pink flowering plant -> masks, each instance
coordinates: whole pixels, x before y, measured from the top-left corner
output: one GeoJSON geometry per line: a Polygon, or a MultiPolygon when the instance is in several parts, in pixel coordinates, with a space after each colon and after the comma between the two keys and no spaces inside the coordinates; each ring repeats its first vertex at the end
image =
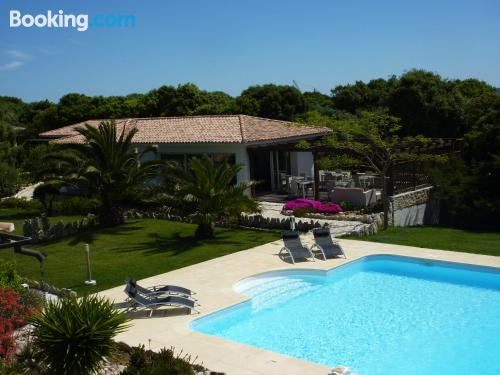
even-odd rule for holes
{"type": "Polygon", "coordinates": [[[297,209],[312,209],[315,213],[334,214],[344,211],[340,205],[333,203],[323,203],[319,201],[308,199],[300,199],[296,199],[285,203],[283,210],[288,211],[294,211],[297,209]]]}

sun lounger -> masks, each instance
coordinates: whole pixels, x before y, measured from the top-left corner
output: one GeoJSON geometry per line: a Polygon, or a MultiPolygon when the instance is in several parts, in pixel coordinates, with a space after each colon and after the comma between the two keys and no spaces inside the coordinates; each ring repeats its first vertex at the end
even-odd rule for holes
{"type": "Polygon", "coordinates": [[[346,257],[344,252],[342,248],[338,242],[332,239],[331,233],[329,228],[319,228],[313,230],[313,233],[315,242],[311,249],[314,256],[319,255],[325,260],[328,258],[331,258],[341,256],[346,257]]]}
{"type": "Polygon", "coordinates": [[[294,265],[298,261],[304,261],[310,258],[314,260],[314,256],[308,247],[304,246],[301,242],[299,235],[299,232],[293,231],[287,231],[282,234],[282,238],[284,243],[283,247],[278,254],[284,258],[289,257],[294,265]]]}
{"type": "Polygon", "coordinates": [[[129,298],[129,303],[133,309],[141,309],[150,310],[150,318],[152,315],[153,311],[159,308],[164,307],[180,307],[187,308],[191,311],[199,312],[194,307],[199,305],[195,301],[188,299],[184,297],[176,296],[171,295],[163,297],[157,295],[155,296],[145,296],[141,294],[133,287],[129,284],[126,285],[125,292],[129,298]]]}
{"type": "Polygon", "coordinates": [[[154,286],[149,288],[145,288],[137,284],[136,280],[131,278],[127,278],[127,283],[136,288],[137,292],[146,296],[166,294],[167,295],[177,295],[197,300],[191,296],[196,294],[192,291],[186,288],[174,285],[166,285],[154,286]]]}

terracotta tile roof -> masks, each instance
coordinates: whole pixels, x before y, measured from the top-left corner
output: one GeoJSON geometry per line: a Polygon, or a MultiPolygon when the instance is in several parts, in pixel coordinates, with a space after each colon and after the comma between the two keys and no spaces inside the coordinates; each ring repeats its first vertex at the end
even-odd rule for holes
{"type": "MultiPolygon", "coordinates": [[[[306,138],[324,135],[330,132],[329,128],[302,125],[302,124],[243,115],[228,115],[226,116],[204,116],[122,119],[116,120],[116,125],[131,128],[136,127],[138,131],[133,139],[134,143],[246,143],[306,138]]],[[[74,129],[82,126],[86,123],[92,126],[97,126],[101,122],[107,120],[90,120],[88,121],[41,133],[40,137],[55,138],[51,143],[83,143],[83,138],[74,129]]]]}

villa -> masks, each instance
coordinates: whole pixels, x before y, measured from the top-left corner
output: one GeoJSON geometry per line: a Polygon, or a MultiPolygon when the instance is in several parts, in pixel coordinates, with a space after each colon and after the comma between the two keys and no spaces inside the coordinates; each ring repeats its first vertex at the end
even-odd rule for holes
{"type": "MultiPolygon", "coordinates": [[[[115,120],[118,126],[139,129],[132,141],[139,153],[152,144],[158,151],[156,157],[166,160],[175,160],[185,165],[189,158],[196,155],[207,154],[217,161],[226,161],[243,165],[242,170],[238,173],[237,182],[252,180],[260,181],[253,194],[280,191],[280,176],[284,174],[311,177],[315,176],[313,152],[297,150],[294,146],[300,141],[313,141],[331,132],[328,128],[308,126],[302,124],[243,115],[207,116],[132,118],[115,120]]],[[[84,138],[74,130],[86,124],[96,126],[104,120],[90,120],[41,133],[41,137],[54,144],[82,143],[84,138]]],[[[152,153],[144,155],[144,159],[154,157],[152,153]]]]}

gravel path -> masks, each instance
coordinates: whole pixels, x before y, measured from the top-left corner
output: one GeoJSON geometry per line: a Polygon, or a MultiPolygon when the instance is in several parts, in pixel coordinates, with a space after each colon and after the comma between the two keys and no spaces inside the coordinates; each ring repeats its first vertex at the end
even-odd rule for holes
{"type": "Polygon", "coordinates": [[[35,188],[41,184],[42,184],[40,181],[39,183],[33,184],[26,187],[21,190],[14,195],[14,198],[24,198],[28,200],[32,200],[33,199],[33,195],[35,188]]]}

